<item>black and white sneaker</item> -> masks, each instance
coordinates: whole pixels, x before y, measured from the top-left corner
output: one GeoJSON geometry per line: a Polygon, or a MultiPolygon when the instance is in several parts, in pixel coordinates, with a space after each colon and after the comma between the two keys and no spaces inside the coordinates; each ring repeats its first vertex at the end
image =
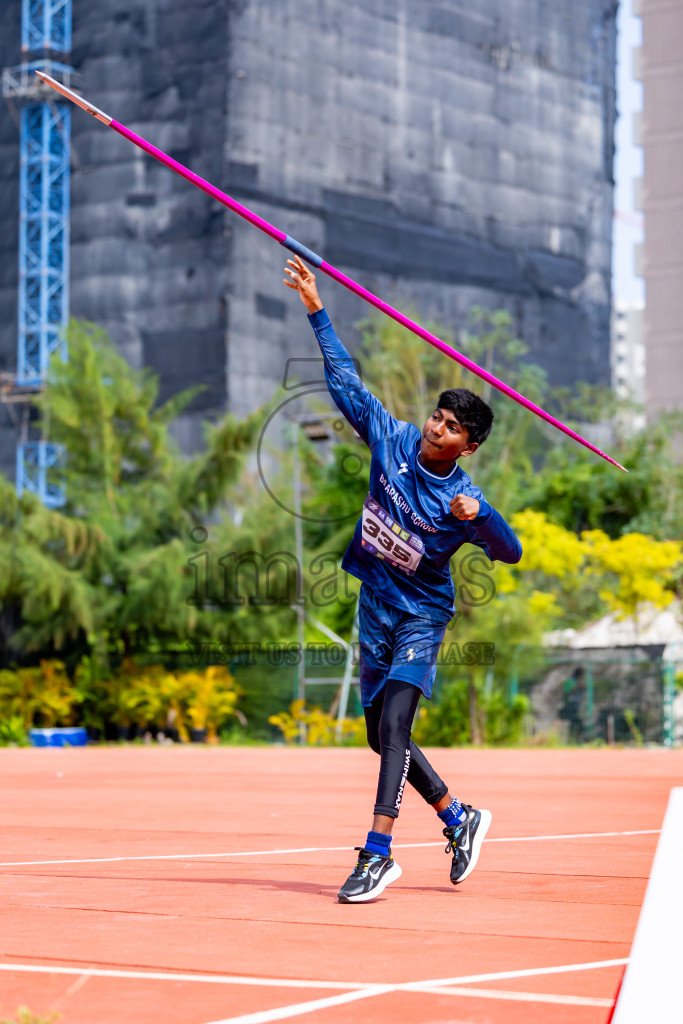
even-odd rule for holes
{"type": "Polygon", "coordinates": [[[387,858],[373,853],[364,848],[356,847],[360,852],[355,868],[338,893],[338,901],[344,903],[369,901],[380,895],[386,886],[400,877],[403,872],[390,853],[387,858]]]}
{"type": "Polygon", "coordinates": [[[463,809],[467,812],[467,817],[463,823],[445,828],[443,832],[448,841],[445,851],[453,853],[450,874],[450,879],[453,884],[457,884],[467,878],[474,868],[477,862],[483,840],[490,826],[492,819],[491,811],[485,810],[477,810],[468,805],[463,804],[463,809]]]}

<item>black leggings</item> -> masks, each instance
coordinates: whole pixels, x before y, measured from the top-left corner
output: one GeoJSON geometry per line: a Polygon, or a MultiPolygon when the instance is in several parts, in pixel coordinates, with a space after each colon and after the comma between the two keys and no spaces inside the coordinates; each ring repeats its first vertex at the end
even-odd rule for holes
{"type": "Polygon", "coordinates": [[[414,685],[400,680],[389,679],[383,690],[369,707],[364,707],[368,742],[371,748],[381,756],[377,795],[374,813],[397,818],[406,780],[413,786],[424,800],[432,806],[447,794],[448,788],[435,772],[423,754],[410,738],[411,728],[421,694],[420,689],[414,685]]]}

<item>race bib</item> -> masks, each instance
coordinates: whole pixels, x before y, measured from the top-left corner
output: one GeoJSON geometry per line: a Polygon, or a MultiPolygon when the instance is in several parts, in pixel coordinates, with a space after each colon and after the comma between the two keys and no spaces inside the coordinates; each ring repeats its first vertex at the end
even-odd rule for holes
{"type": "Polygon", "coordinates": [[[424,552],[424,542],[415,534],[407,530],[392,518],[369,494],[363,506],[362,519],[362,545],[367,552],[410,575],[414,574],[424,552]]]}

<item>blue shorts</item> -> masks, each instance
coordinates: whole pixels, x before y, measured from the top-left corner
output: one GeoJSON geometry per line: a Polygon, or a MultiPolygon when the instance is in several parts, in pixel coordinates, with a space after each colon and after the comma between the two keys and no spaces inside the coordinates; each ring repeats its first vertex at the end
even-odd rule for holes
{"type": "Polygon", "coordinates": [[[360,688],[362,707],[369,707],[384,688],[389,677],[410,683],[418,687],[426,698],[430,698],[436,673],[436,660],[447,624],[435,624],[430,620],[399,609],[381,600],[370,587],[363,583],[360,591],[359,606],[360,688]]]}

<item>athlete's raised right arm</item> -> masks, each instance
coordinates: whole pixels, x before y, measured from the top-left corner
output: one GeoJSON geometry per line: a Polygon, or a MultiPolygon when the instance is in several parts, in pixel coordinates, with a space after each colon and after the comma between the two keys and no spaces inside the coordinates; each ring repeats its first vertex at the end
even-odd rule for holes
{"type": "Polygon", "coordinates": [[[290,277],[283,282],[289,287],[297,290],[307,310],[324,359],[325,373],[329,391],[338,408],[369,447],[380,439],[394,433],[400,426],[399,422],[385,410],[381,403],[366,387],[358,373],[354,361],[337,336],[330,319],[319,298],[314,274],[296,255],[294,260],[288,259],[285,271],[290,277]]]}

